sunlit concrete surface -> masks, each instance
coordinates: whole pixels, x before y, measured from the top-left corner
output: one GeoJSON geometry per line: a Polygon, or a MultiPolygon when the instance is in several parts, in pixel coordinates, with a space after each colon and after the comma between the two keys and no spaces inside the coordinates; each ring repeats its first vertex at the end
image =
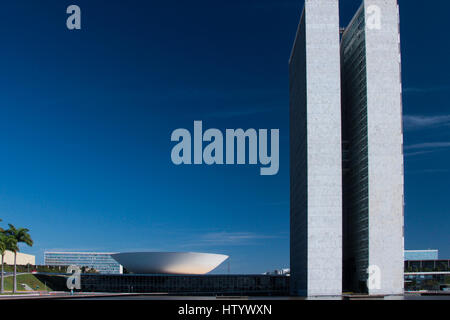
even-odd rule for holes
{"type": "Polygon", "coordinates": [[[112,257],[128,271],[137,274],[175,274],[198,275],[205,274],[213,270],[226,260],[228,256],[220,254],[201,253],[181,252],[131,252],[129,253],[123,253],[113,254],[112,257]]]}

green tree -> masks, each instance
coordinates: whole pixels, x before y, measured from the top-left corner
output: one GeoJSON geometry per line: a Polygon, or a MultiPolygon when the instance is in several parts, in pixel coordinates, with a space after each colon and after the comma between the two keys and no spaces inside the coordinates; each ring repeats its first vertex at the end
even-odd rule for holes
{"type": "Polygon", "coordinates": [[[4,257],[6,253],[7,250],[12,251],[13,251],[18,248],[17,247],[17,242],[15,238],[11,236],[6,235],[4,232],[0,232],[0,244],[1,264],[1,282],[0,293],[4,293],[4,257]]]}
{"type": "MultiPolygon", "coordinates": [[[[0,274],[1,280],[1,284],[0,293],[3,293],[4,291],[4,273],[3,275],[4,269],[4,255],[6,251],[6,246],[3,244],[2,239],[4,235],[4,228],[3,230],[0,226],[0,251],[2,259],[1,262],[1,276],[0,274]]],[[[2,222],[2,219],[0,219],[0,222],[2,222]]]]}
{"type": "Polygon", "coordinates": [[[16,241],[16,245],[13,251],[14,253],[14,276],[13,293],[17,293],[17,265],[16,260],[17,256],[17,252],[19,252],[19,245],[20,243],[24,243],[29,246],[33,246],[33,241],[29,233],[29,229],[23,228],[18,228],[20,229],[15,228],[15,226],[11,224],[9,224],[9,229],[5,232],[7,236],[12,236],[16,241]]]}

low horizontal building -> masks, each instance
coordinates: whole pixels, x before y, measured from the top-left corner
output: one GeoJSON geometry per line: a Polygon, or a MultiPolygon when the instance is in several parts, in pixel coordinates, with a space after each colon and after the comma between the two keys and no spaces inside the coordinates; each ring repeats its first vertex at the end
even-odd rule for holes
{"type": "Polygon", "coordinates": [[[409,292],[426,290],[427,291],[435,291],[448,290],[450,283],[450,259],[439,259],[439,255],[438,250],[409,250],[405,252],[405,274],[404,272],[405,280],[405,291],[409,292]]]}
{"type": "Polygon", "coordinates": [[[404,255],[404,260],[407,261],[417,261],[434,260],[438,260],[439,258],[439,251],[437,250],[427,249],[429,250],[405,250],[404,255]]]}
{"type": "Polygon", "coordinates": [[[290,276],[290,270],[289,268],[286,268],[282,269],[278,269],[264,273],[266,275],[279,275],[290,276]]]}
{"type": "Polygon", "coordinates": [[[147,293],[177,295],[203,295],[208,296],[213,295],[218,296],[222,295],[237,296],[285,296],[289,295],[289,277],[284,276],[266,275],[134,275],[130,274],[122,275],[111,275],[83,274],[81,277],[81,291],[86,292],[134,293],[147,293]]]}
{"type": "MultiPolygon", "coordinates": [[[[34,255],[26,254],[19,252],[17,254],[16,260],[16,264],[19,265],[25,265],[23,266],[30,265],[35,265],[35,257],[34,255]]],[[[10,251],[6,251],[4,258],[4,263],[8,265],[14,265],[14,253],[10,251]]]]}
{"type": "Polygon", "coordinates": [[[50,266],[65,266],[74,265],[80,267],[85,267],[96,270],[98,273],[105,274],[121,274],[123,271],[123,267],[115,260],[110,256],[114,253],[96,252],[44,252],[44,261],[45,265],[50,266]]]}

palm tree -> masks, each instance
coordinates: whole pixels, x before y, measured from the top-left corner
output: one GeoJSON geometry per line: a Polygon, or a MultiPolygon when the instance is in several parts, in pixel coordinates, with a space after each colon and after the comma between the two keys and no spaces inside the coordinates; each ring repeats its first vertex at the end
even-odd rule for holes
{"type": "MultiPolygon", "coordinates": [[[[3,276],[4,266],[3,262],[4,258],[4,255],[6,251],[6,246],[3,242],[4,231],[5,230],[0,227],[0,251],[2,258],[1,265],[2,263],[1,277],[1,286],[0,293],[3,293],[4,291],[4,280],[3,276]]],[[[0,219],[0,222],[2,222],[2,219],[0,219]]]]}
{"type": "Polygon", "coordinates": [[[19,252],[19,248],[18,244],[20,243],[24,243],[28,245],[28,246],[32,246],[33,245],[33,241],[30,236],[28,232],[29,232],[29,229],[23,228],[18,228],[20,229],[15,228],[12,224],[9,224],[9,228],[5,233],[8,235],[13,237],[16,241],[16,245],[13,251],[14,253],[14,278],[13,293],[17,292],[16,261],[17,256],[17,252],[19,252]]]}
{"type": "Polygon", "coordinates": [[[3,231],[0,234],[0,244],[1,264],[1,282],[0,293],[4,293],[4,257],[7,250],[12,251],[13,251],[17,249],[17,242],[15,238],[11,236],[6,235],[3,231]]]}

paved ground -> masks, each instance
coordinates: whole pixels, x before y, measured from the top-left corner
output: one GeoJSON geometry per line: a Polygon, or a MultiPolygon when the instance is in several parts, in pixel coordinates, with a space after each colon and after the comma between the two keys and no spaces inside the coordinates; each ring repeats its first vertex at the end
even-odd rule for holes
{"type": "MultiPolygon", "coordinates": [[[[290,297],[247,297],[244,299],[237,297],[222,298],[210,297],[197,297],[171,296],[167,296],[163,297],[159,296],[117,296],[113,297],[100,297],[80,298],[80,300],[213,300],[217,301],[226,300],[268,300],[266,301],[275,300],[316,300],[314,299],[309,299],[290,297]]],[[[383,300],[450,300],[450,296],[416,296],[412,297],[399,297],[395,299],[389,298],[383,300]]]]}
{"type": "MultiPolygon", "coordinates": [[[[18,295],[1,295],[0,300],[23,299],[51,299],[74,300],[212,300],[216,301],[237,300],[309,300],[318,300],[313,298],[308,299],[292,297],[231,297],[199,296],[172,296],[164,295],[142,294],[118,294],[96,293],[77,293],[73,295],[65,292],[53,292],[49,293],[45,292],[34,292],[32,293],[25,293],[18,295]]],[[[381,298],[368,298],[371,300],[450,300],[450,295],[433,295],[425,296],[417,294],[412,295],[397,296],[381,298]]],[[[367,300],[367,298],[361,297],[349,299],[352,300],[367,300]]],[[[329,299],[333,300],[342,300],[341,296],[329,299]]]]}

